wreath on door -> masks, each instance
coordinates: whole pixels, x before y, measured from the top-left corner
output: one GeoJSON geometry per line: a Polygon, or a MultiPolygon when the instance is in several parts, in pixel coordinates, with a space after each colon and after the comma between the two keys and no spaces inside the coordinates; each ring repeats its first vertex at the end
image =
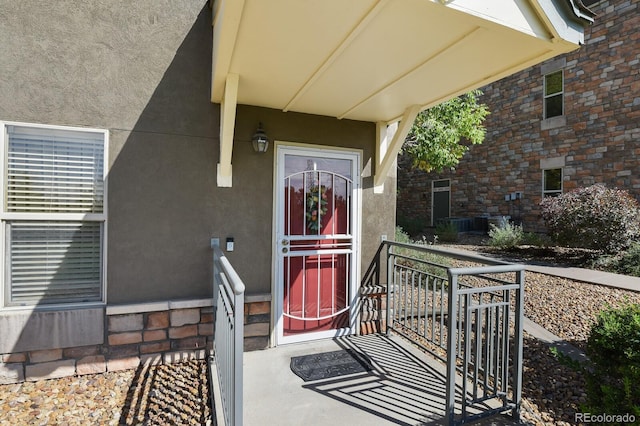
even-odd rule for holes
{"type": "Polygon", "coordinates": [[[318,186],[312,186],[308,191],[306,197],[306,213],[307,227],[314,232],[318,232],[320,228],[322,216],[324,216],[327,212],[327,204],[328,204],[325,185],[318,186]]]}

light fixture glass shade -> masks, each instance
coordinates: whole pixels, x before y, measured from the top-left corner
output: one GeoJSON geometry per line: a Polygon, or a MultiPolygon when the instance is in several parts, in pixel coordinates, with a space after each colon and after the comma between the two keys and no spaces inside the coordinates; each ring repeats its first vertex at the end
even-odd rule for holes
{"type": "Polygon", "coordinates": [[[267,151],[269,145],[269,141],[265,132],[262,126],[262,123],[259,123],[258,128],[252,138],[252,143],[254,151],[261,153],[263,153],[267,151]]]}

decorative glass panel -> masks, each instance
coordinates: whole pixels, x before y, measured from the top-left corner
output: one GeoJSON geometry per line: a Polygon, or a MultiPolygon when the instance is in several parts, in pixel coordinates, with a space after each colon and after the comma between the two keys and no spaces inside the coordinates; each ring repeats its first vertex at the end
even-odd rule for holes
{"type": "Polygon", "coordinates": [[[310,156],[285,154],[284,167],[284,211],[281,236],[286,240],[282,250],[283,266],[282,274],[283,280],[283,336],[297,336],[309,332],[325,332],[349,327],[350,304],[349,293],[353,247],[353,226],[351,222],[353,183],[352,178],[353,160],[344,158],[325,158],[310,156]]]}

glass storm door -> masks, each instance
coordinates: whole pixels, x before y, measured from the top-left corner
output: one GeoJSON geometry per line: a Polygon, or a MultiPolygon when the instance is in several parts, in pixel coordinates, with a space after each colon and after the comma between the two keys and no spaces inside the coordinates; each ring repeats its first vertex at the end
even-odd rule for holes
{"type": "Polygon", "coordinates": [[[356,227],[356,187],[359,156],[355,153],[350,153],[279,146],[277,160],[278,179],[276,247],[278,260],[276,276],[278,301],[277,310],[277,333],[278,343],[288,343],[347,334],[351,333],[354,302],[356,227]]]}

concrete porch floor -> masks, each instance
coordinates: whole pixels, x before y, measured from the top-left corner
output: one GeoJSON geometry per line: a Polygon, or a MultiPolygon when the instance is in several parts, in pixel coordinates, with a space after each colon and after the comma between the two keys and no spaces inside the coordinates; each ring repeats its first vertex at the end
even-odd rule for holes
{"type": "MultiPolygon", "coordinates": [[[[333,426],[344,425],[445,425],[445,372],[444,365],[432,357],[423,353],[400,337],[374,334],[288,345],[244,354],[244,424],[248,426],[276,425],[280,426],[295,425],[333,426]],[[291,357],[333,351],[340,349],[353,349],[364,353],[371,359],[374,369],[368,372],[315,381],[305,382],[290,370],[291,357]]],[[[514,424],[508,417],[499,416],[482,421],[482,424],[514,424]]]]}

